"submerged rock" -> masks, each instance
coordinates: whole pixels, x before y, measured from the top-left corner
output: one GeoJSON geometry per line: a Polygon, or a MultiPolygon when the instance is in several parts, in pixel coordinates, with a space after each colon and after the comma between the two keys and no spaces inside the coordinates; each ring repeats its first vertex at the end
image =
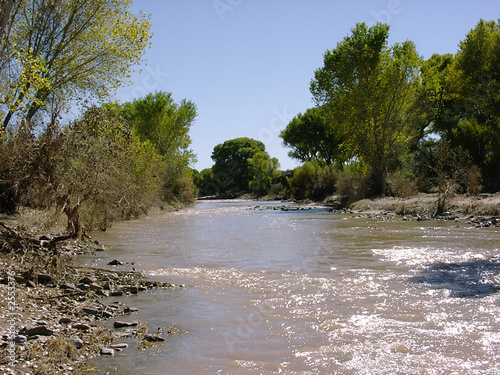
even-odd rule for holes
{"type": "Polygon", "coordinates": [[[126,327],[137,326],[139,325],[139,322],[137,321],[128,322],[122,321],[115,321],[113,325],[116,328],[126,327]]]}

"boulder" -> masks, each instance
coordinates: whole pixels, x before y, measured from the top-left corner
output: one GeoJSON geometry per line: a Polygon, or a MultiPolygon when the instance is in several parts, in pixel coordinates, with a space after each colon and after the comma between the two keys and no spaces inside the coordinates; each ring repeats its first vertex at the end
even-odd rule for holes
{"type": "Polygon", "coordinates": [[[115,321],[113,325],[116,328],[128,327],[140,325],[138,321],[127,322],[123,321],[115,321]]]}

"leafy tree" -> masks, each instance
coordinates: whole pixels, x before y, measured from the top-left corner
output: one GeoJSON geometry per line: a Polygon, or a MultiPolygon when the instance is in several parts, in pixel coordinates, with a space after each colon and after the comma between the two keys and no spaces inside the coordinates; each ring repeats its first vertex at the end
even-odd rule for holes
{"type": "Polygon", "coordinates": [[[270,191],[273,180],[280,174],[277,170],[279,163],[276,158],[271,158],[266,151],[259,151],[261,152],[256,152],[252,158],[248,159],[248,165],[250,170],[250,174],[252,177],[249,186],[252,191],[258,195],[265,195],[270,191]]]}
{"type": "Polygon", "coordinates": [[[326,108],[331,123],[341,127],[347,138],[344,143],[347,157],[358,159],[371,174],[371,192],[376,195],[385,193],[388,170],[397,162],[400,152],[406,150],[411,140],[418,135],[418,124],[413,117],[413,110],[416,105],[420,80],[420,68],[421,62],[413,43],[408,41],[388,47],[389,26],[379,23],[369,29],[364,23],[357,25],[350,36],[345,37],[333,50],[326,51],[324,58],[324,66],[316,71],[310,88],[317,105],[326,108]]]}
{"type": "Polygon", "coordinates": [[[499,191],[500,185],[500,131],[500,22],[481,20],[474,29],[469,32],[466,37],[460,44],[460,48],[448,70],[442,86],[442,97],[438,104],[440,111],[436,117],[436,129],[444,139],[450,141],[452,147],[460,147],[469,152],[474,164],[481,168],[486,187],[489,191],[499,191]]]}
{"type": "Polygon", "coordinates": [[[190,149],[191,140],[189,136],[189,131],[197,115],[196,105],[189,100],[183,100],[178,104],[173,101],[172,94],[160,91],[124,104],[122,114],[134,124],[134,129],[141,139],[150,141],[156,148],[164,160],[162,174],[164,185],[163,193],[166,201],[172,201],[178,198],[182,201],[189,201],[194,195],[190,166],[196,159],[194,154],[190,149]]]}
{"type": "Polygon", "coordinates": [[[212,169],[215,181],[219,188],[221,193],[226,193],[231,192],[235,193],[248,191],[250,182],[253,177],[249,165],[249,159],[252,159],[258,152],[265,152],[265,146],[262,142],[246,137],[226,141],[214,147],[212,155],[212,159],[215,163],[212,169]]]}
{"type": "Polygon", "coordinates": [[[3,66],[2,82],[5,89],[1,92],[3,108],[3,128],[7,126],[15,114],[26,117],[29,123],[40,110],[48,107],[49,103],[69,103],[74,100],[87,96],[103,99],[111,93],[129,77],[132,66],[138,63],[151,38],[149,18],[142,14],[137,16],[130,13],[131,0],[73,0],[63,1],[41,0],[21,0],[15,2],[10,16],[8,38],[3,40],[8,44],[4,50],[4,57],[9,63],[3,66]]]}
{"type": "Polygon", "coordinates": [[[318,161],[328,165],[335,163],[342,165],[345,161],[345,157],[341,147],[345,137],[342,133],[342,129],[336,126],[330,125],[321,108],[313,108],[306,110],[305,114],[300,114],[295,117],[280,134],[285,146],[293,148],[289,153],[289,156],[304,162],[307,161],[318,161]]]}

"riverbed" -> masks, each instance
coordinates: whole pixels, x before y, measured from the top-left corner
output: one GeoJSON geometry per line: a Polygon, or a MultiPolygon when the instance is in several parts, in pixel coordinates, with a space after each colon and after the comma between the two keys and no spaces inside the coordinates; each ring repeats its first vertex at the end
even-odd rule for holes
{"type": "Polygon", "coordinates": [[[165,333],[166,342],[143,349],[131,338],[123,340],[131,346],[111,357],[99,357],[91,363],[99,373],[145,374],[500,374],[500,228],[476,228],[456,221],[405,221],[398,217],[332,213],[322,207],[305,210],[281,210],[282,202],[228,201],[203,201],[189,209],[118,224],[107,232],[92,235],[112,249],[87,262],[101,266],[114,258],[126,263],[123,269],[136,268],[157,280],[180,284],[185,287],[151,291],[127,297],[126,303],[139,309],[130,319],[147,322],[151,331],[167,331],[174,327],[175,334],[165,333]]]}

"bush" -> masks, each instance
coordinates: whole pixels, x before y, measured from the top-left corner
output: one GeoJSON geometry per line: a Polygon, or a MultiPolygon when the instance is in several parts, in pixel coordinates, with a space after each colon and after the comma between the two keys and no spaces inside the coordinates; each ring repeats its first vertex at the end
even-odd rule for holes
{"type": "Polygon", "coordinates": [[[337,176],[336,168],[333,166],[322,166],[313,162],[307,162],[295,169],[292,176],[288,178],[288,182],[293,198],[300,200],[305,199],[322,200],[333,193],[335,189],[335,184],[337,176]]]}
{"type": "Polygon", "coordinates": [[[369,177],[363,174],[353,165],[347,166],[344,170],[337,175],[336,190],[337,195],[341,196],[345,200],[352,201],[362,199],[368,196],[369,188],[369,177]]]}
{"type": "Polygon", "coordinates": [[[388,182],[389,193],[393,196],[398,197],[410,197],[416,195],[418,192],[418,187],[416,181],[407,176],[403,172],[399,171],[393,173],[389,175],[388,182]]]}

